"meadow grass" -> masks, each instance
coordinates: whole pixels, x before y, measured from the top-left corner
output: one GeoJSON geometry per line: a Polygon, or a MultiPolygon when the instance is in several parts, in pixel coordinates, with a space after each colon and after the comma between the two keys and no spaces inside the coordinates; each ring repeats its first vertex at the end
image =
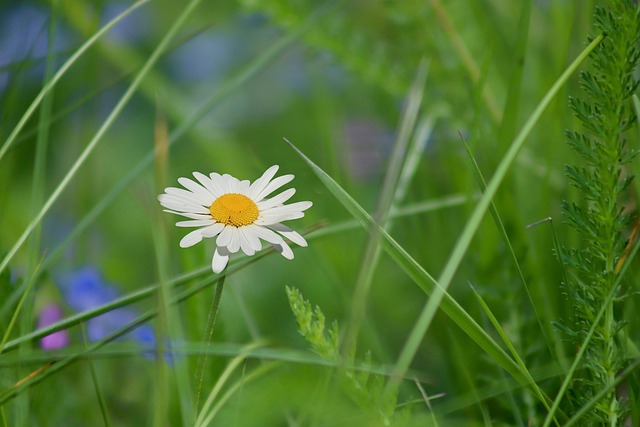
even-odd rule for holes
{"type": "Polygon", "coordinates": [[[314,426],[640,425],[637,334],[636,201],[640,188],[635,180],[639,101],[635,94],[640,20],[636,5],[630,0],[569,2],[524,0],[365,2],[260,1],[190,2],[138,1],[127,6],[70,1],[28,5],[12,1],[0,8],[0,25],[22,25],[29,33],[27,50],[10,48],[21,36],[7,35],[7,62],[0,71],[0,426],[77,425],[314,426]],[[158,203],[157,195],[194,171],[226,173],[253,181],[275,163],[283,174],[294,173],[295,200],[311,200],[314,205],[291,225],[309,241],[289,262],[268,246],[253,256],[235,256],[221,273],[212,272],[213,238],[183,250],[178,243],[185,234],[158,203]],[[61,307],[64,316],[41,323],[46,306],[61,307]]]}

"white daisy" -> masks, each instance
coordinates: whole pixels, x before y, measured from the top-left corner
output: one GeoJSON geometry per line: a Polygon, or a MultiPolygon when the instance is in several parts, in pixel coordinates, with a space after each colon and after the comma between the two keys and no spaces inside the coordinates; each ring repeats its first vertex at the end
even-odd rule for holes
{"type": "Polygon", "coordinates": [[[262,249],[261,239],[271,244],[287,259],[294,259],[294,254],[284,238],[301,246],[307,246],[307,242],[300,234],[286,226],[282,222],[303,217],[305,210],[312,206],[312,202],[306,201],[283,205],[295,194],[295,188],[288,189],[271,198],[265,198],[293,179],[294,175],[285,175],[273,179],[279,167],[274,164],[261,177],[252,183],[247,180],[241,181],[231,175],[212,173],[208,176],[198,172],[192,173],[197,182],[187,178],[179,178],[178,182],[186,189],[169,187],[158,198],[165,211],[191,219],[175,223],[179,227],[199,227],[183,237],[179,245],[184,248],[194,245],[204,238],[216,237],[216,247],[212,261],[212,272],[219,273],[226,267],[230,254],[237,252],[241,249],[245,254],[251,256],[262,249]]]}

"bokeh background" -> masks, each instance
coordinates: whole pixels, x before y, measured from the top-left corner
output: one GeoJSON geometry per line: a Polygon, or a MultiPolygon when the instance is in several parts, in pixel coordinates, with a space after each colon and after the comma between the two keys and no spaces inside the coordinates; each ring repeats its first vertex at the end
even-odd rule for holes
{"type": "MultiPolygon", "coordinates": [[[[428,71],[417,125],[427,127],[417,168],[400,207],[419,209],[394,221],[390,234],[434,276],[439,275],[480,192],[462,142],[467,142],[487,179],[519,129],[557,77],[584,47],[590,31],[591,1],[432,0],[321,2],[308,0],[203,1],[41,223],[38,242],[30,241],[12,260],[0,303],[5,327],[16,305],[16,290],[33,274],[34,261],[46,260],[38,272],[27,316],[14,336],[33,330],[44,307],[54,304],[65,318],[158,282],[163,270],[169,278],[210,265],[211,241],[183,250],[177,244],[185,231],[172,226],[174,219],[161,213],[155,196],[193,171],[229,173],[241,179],[256,180],[269,165],[279,164],[281,173],[295,173],[296,200],[312,200],[315,206],[294,227],[309,234],[309,248],[295,248],[295,259],[290,262],[275,254],[256,261],[227,279],[213,342],[243,344],[265,338],[270,348],[307,350],[287,301],[285,286],[296,287],[331,320],[346,324],[368,236],[283,139],[289,139],[344,187],[367,210],[374,211],[413,82],[422,61],[428,71]],[[69,242],[69,235],[140,162],[168,140],[173,142],[165,158],[158,157],[69,242]],[[167,258],[158,258],[156,238],[162,231],[167,237],[167,258]],[[181,129],[208,105],[193,127],[181,129]],[[419,211],[426,202],[436,208],[419,211]]],[[[535,313],[506,249],[489,215],[483,223],[450,290],[460,304],[486,322],[468,284],[483,294],[532,367],[545,366],[539,330],[553,336],[551,322],[567,315],[548,222],[527,230],[526,225],[551,216],[564,244],[576,241],[559,216],[562,199],[572,197],[562,166],[574,158],[564,143],[563,130],[573,124],[566,97],[580,91],[575,77],[564,87],[534,130],[495,201],[529,283],[530,297],[542,312],[535,313]]],[[[73,65],[52,91],[42,193],[38,206],[52,193],[112,110],[140,68],[183,9],[185,2],[151,1],[130,14],[73,65]]],[[[5,1],[0,4],[0,141],[5,141],[43,85],[48,54],[56,70],[100,27],[131,5],[127,2],[67,0],[57,2],[5,1]]],[[[470,396],[504,376],[450,320],[439,313],[412,365],[432,394],[446,393],[433,404],[454,420],[482,419],[482,405],[516,423],[504,397],[483,397],[481,406],[470,396]]],[[[369,349],[375,363],[393,365],[427,296],[384,254],[375,273],[357,353],[361,359],[369,349]]],[[[87,365],[79,362],[39,383],[22,402],[6,408],[7,418],[28,425],[98,425],[102,419],[87,365]]],[[[35,114],[0,163],[0,254],[8,252],[35,215],[33,179],[39,123],[35,114]]],[[[115,425],[145,425],[152,414],[156,358],[133,352],[96,359],[94,367],[115,425]]],[[[288,425],[282,406],[305,407],[312,398],[318,373],[294,363],[255,387],[219,416],[242,425],[288,425]]],[[[201,342],[213,293],[211,288],[178,306],[183,341],[201,342]]],[[[87,326],[90,339],[100,337],[158,302],[150,298],[92,320],[87,326]]],[[[7,364],[0,371],[0,386],[7,388],[39,366],[7,364]]],[[[180,395],[170,378],[166,425],[180,425],[180,395]]],[[[210,356],[204,389],[211,388],[229,358],[210,356]]],[[[125,342],[156,343],[154,321],[124,338],[125,342]]],[[[84,345],[79,325],[62,338],[63,348],[84,345]]],[[[524,412],[535,405],[516,392],[516,405],[524,412]]],[[[343,421],[363,414],[339,411],[343,421]]],[[[26,351],[38,351],[38,341],[26,351]]]]}

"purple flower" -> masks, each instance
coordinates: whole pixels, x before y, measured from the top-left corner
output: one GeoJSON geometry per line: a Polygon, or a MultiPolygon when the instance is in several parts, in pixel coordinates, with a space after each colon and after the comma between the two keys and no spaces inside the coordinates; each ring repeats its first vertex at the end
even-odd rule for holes
{"type": "MultiPolygon", "coordinates": [[[[63,310],[57,303],[50,303],[43,308],[40,312],[38,323],[38,329],[40,329],[50,325],[62,319],[63,317],[63,310]]],[[[60,330],[44,337],[40,341],[40,345],[43,350],[53,350],[63,348],[69,344],[69,335],[67,330],[60,330]]]]}

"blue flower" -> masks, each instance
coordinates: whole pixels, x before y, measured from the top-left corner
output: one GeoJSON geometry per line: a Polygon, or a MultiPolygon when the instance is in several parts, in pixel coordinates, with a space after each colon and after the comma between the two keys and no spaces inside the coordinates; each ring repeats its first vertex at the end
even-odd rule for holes
{"type": "MultiPolygon", "coordinates": [[[[90,310],[111,302],[119,296],[117,288],[106,283],[98,271],[92,267],[85,267],[66,277],[62,280],[64,294],[68,305],[78,312],[82,312],[90,310]]],[[[134,321],[138,315],[136,311],[127,307],[119,307],[88,320],[87,325],[87,333],[89,341],[97,341],[105,338],[117,330],[134,321]]],[[[153,348],[156,343],[155,331],[149,324],[142,324],[126,334],[121,338],[129,338],[142,344],[147,348],[153,348]]]]}

